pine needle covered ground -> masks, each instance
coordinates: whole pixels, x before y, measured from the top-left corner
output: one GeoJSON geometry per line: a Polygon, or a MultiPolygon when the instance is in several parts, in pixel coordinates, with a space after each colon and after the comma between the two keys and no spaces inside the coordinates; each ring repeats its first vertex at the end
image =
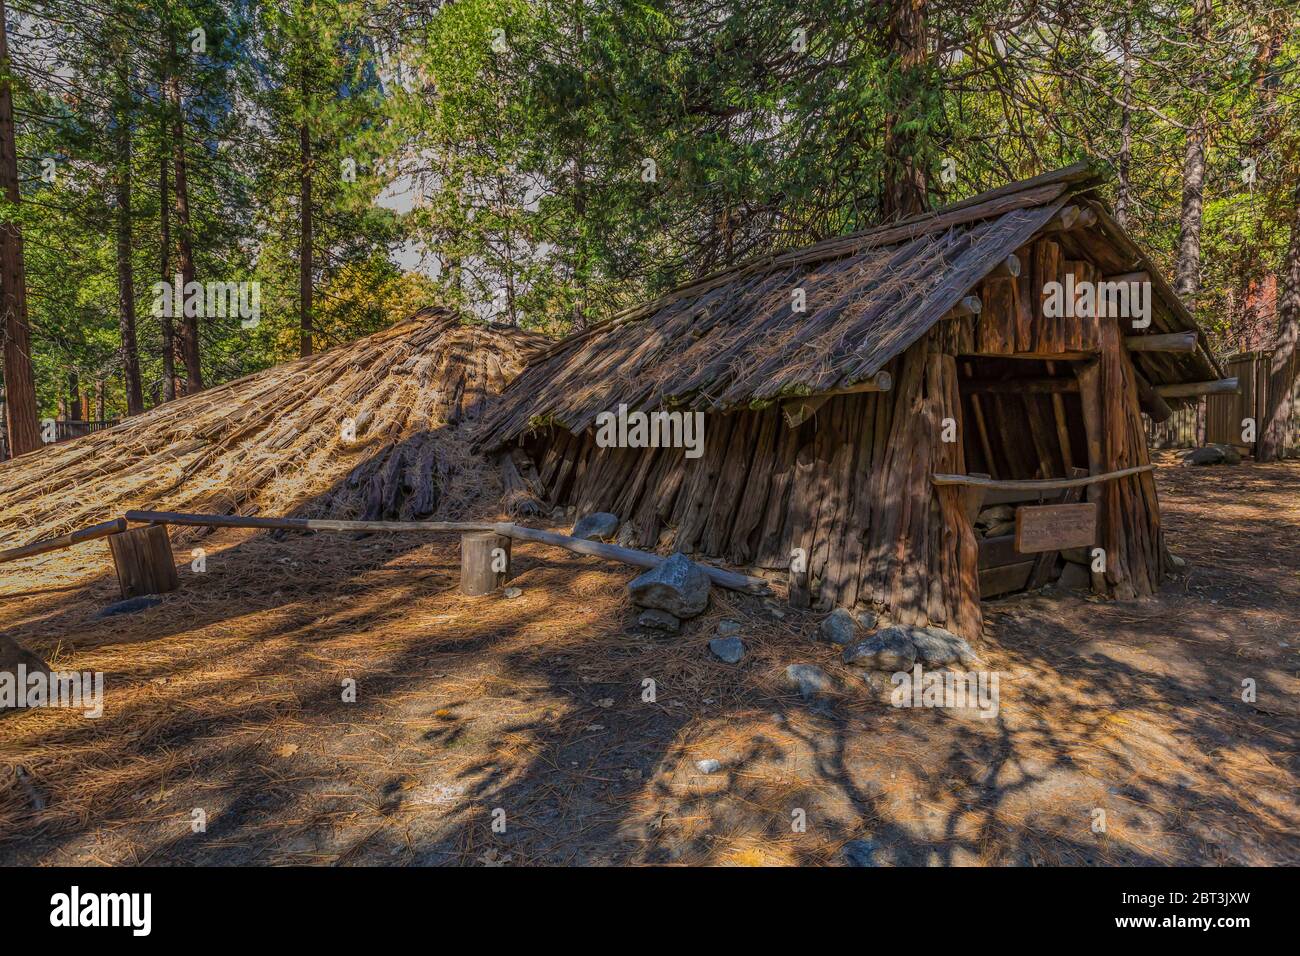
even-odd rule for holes
{"type": "Polygon", "coordinates": [[[1003,677],[997,718],[895,708],[860,691],[810,705],[783,685],[784,667],[803,660],[851,683],[831,648],[812,639],[819,616],[790,610],[778,619],[758,599],[715,590],[711,609],[672,639],[638,636],[625,588],[631,569],[531,544],[515,549],[517,598],[460,596],[455,537],[212,534],[206,574],[181,569],[182,588],[145,612],[99,620],[97,610],[117,597],[100,541],[64,551],[38,568],[19,561],[0,579],[0,628],[62,667],[106,672],[106,714],[96,721],[62,709],[0,716],[0,863],[287,864],[838,863],[849,840],[869,840],[882,864],[1300,863],[1295,659],[1300,617],[1300,467],[1293,463],[1214,470],[1161,467],[1159,482],[1172,544],[1189,565],[1156,599],[1121,604],[1047,594],[990,604],[981,655],[1003,677]],[[720,618],[740,620],[748,655],[737,667],[712,659],[705,646],[720,618]],[[1241,701],[1241,679],[1257,681],[1258,700],[1241,701]],[[347,680],[356,681],[356,703],[342,700],[347,680]],[[719,760],[717,773],[700,773],[699,760],[719,760]],[[203,810],[207,830],[194,833],[195,810],[203,810]]]}

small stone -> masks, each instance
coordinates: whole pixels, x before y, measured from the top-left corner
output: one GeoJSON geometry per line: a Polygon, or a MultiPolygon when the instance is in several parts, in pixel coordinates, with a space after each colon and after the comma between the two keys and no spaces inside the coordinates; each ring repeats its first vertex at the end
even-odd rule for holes
{"type": "Polygon", "coordinates": [[[741,630],[742,626],[738,621],[724,619],[718,622],[716,629],[716,634],[720,637],[726,637],[738,634],[741,630]]]}
{"type": "Polygon", "coordinates": [[[915,652],[916,659],[931,665],[945,665],[959,662],[963,664],[977,663],[978,659],[967,641],[942,628],[932,626],[923,628],[918,627],[910,629],[910,636],[915,652]]]}
{"type": "Polygon", "coordinates": [[[616,544],[622,547],[632,547],[637,543],[638,533],[636,527],[630,522],[625,522],[619,530],[615,540],[616,544]]]}
{"type": "Polygon", "coordinates": [[[718,772],[722,767],[721,762],[715,759],[704,759],[696,762],[695,766],[701,773],[708,774],[712,774],[718,772]]]}
{"type": "Polygon", "coordinates": [[[1169,559],[1172,566],[1176,569],[1184,569],[1188,563],[1184,559],[1172,553],[1169,553],[1169,559]]]}
{"type": "Polygon", "coordinates": [[[875,858],[878,848],[874,841],[865,839],[858,839],[845,844],[841,851],[842,858],[847,866],[854,867],[875,867],[879,865],[875,858]]]}
{"type": "Polygon", "coordinates": [[[906,671],[911,669],[915,661],[916,652],[908,629],[901,627],[891,627],[882,630],[868,638],[846,647],[842,656],[844,663],[873,670],[892,672],[906,671]]]}
{"type": "Polygon", "coordinates": [[[680,553],[676,553],[656,567],[638,576],[627,585],[632,601],[639,606],[664,610],[679,618],[692,618],[703,612],[707,606],[711,581],[701,567],[680,553]]]}
{"type": "Polygon", "coordinates": [[[573,537],[589,540],[599,540],[606,541],[612,539],[619,530],[619,520],[616,515],[606,512],[596,512],[585,516],[576,522],[569,534],[573,537]]]}
{"type": "Polygon", "coordinates": [[[134,613],[162,604],[161,598],[149,596],[143,596],[122,600],[106,606],[97,613],[96,618],[102,618],[125,614],[134,613]]]}
{"type": "Polygon", "coordinates": [[[736,664],[742,659],[745,651],[743,643],[738,637],[731,636],[727,637],[720,637],[710,640],[709,647],[712,653],[721,660],[729,664],[736,664]]]}
{"type": "Polygon", "coordinates": [[[850,644],[855,638],[857,631],[856,621],[850,612],[842,608],[835,608],[821,623],[819,630],[819,635],[821,639],[840,646],[850,644]]]}
{"type": "Polygon", "coordinates": [[[677,617],[667,612],[656,609],[646,609],[638,618],[638,625],[646,629],[671,634],[680,631],[681,622],[677,617]]]}
{"type": "Polygon", "coordinates": [[[503,593],[503,596],[508,599],[512,599],[520,597],[523,593],[520,588],[511,586],[505,589],[503,593]]]}
{"type": "Polygon", "coordinates": [[[855,612],[854,617],[859,626],[866,631],[870,632],[875,630],[882,625],[882,617],[876,612],[869,609],[863,609],[855,612]]]}
{"type": "Polygon", "coordinates": [[[831,680],[821,668],[810,664],[792,664],[787,667],[785,673],[787,683],[799,691],[804,698],[810,698],[829,691],[832,687],[831,680]]]}

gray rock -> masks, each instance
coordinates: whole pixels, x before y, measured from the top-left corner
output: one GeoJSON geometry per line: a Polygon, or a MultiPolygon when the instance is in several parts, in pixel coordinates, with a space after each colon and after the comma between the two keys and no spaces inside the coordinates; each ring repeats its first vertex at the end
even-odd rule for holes
{"type": "Polygon", "coordinates": [[[1224,463],[1225,455],[1221,447],[1212,445],[1192,449],[1183,456],[1183,463],[1188,465],[1199,466],[1215,465],[1224,463]]]}
{"type": "Polygon", "coordinates": [[[719,637],[710,640],[709,647],[712,653],[721,660],[729,664],[738,663],[743,657],[745,650],[743,643],[740,638],[733,636],[719,637]]]}
{"type": "Polygon", "coordinates": [[[822,622],[819,628],[819,635],[821,639],[840,646],[847,645],[853,641],[857,633],[856,621],[850,612],[842,608],[835,608],[822,622]]]}
{"type": "Polygon", "coordinates": [[[1220,448],[1224,454],[1224,464],[1231,465],[1236,465],[1242,462],[1241,454],[1234,445],[1216,444],[1216,447],[1220,448]]]}
{"type": "Polygon", "coordinates": [[[632,601],[639,606],[667,611],[679,618],[691,618],[703,612],[708,603],[710,584],[707,574],[696,564],[678,552],[656,567],[638,576],[629,583],[628,588],[632,601]]]}
{"type": "Polygon", "coordinates": [[[715,759],[704,759],[696,762],[695,766],[701,773],[708,774],[712,774],[718,772],[722,767],[721,762],[715,759]]]}
{"type": "Polygon", "coordinates": [[[520,597],[523,593],[521,589],[517,587],[508,587],[503,591],[503,596],[508,599],[512,599],[520,597]]]}
{"type": "Polygon", "coordinates": [[[984,536],[989,538],[1000,537],[1014,533],[1015,529],[1015,520],[1003,521],[988,525],[984,532],[984,536]]]}
{"type": "Polygon", "coordinates": [[[645,629],[667,633],[677,633],[680,629],[681,622],[677,617],[667,612],[657,609],[647,609],[638,618],[638,625],[645,629]]]}
{"type": "Polygon", "coordinates": [[[879,848],[875,841],[867,839],[852,840],[841,848],[841,856],[846,866],[853,867],[875,867],[879,865],[876,855],[879,848]]]}
{"type": "Polygon", "coordinates": [[[596,512],[583,517],[576,522],[569,534],[573,537],[590,540],[611,540],[619,530],[619,520],[616,515],[606,512],[596,512]]]}
{"type": "Polygon", "coordinates": [[[635,545],[638,535],[635,526],[630,522],[625,522],[619,530],[615,540],[615,543],[623,547],[631,547],[635,545]]]}
{"type": "Polygon", "coordinates": [[[1185,568],[1187,564],[1186,560],[1171,552],[1169,555],[1170,562],[1173,567],[1180,570],[1185,568]]]}
{"type": "Polygon", "coordinates": [[[860,627],[866,631],[871,632],[884,625],[883,619],[875,610],[863,609],[855,612],[854,617],[860,627]]]}
{"type": "Polygon", "coordinates": [[[810,698],[827,692],[832,689],[832,681],[821,668],[810,664],[793,664],[786,667],[785,676],[788,684],[799,691],[804,698],[810,698]]]}
{"type": "Polygon", "coordinates": [[[880,631],[868,638],[846,647],[842,656],[844,663],[873,670],[894,672],[910,670],[915,662],[916,653],[908,628],[894,626],[880,631]]]}
{"type": "Polygon", "coordinates": [[[135,613],[162,604],[161,598],[149,596],[143,596],[122,600],[106,606],[96,614],[96,618],[103,618],[125,614],[135,613]]]}
{"type": "Polygon", "coordinates": [[[968,642],[943,628],[931,626],[923,628],[915,627],[909,631],[917,660],[930,665],[944,665],[959,662],[965,665],[979,662],[968,642]]]}
{"type": "Polygon", "coordinates": [[[720,637],[726,637],[735,635],[740,632],[742,627],[740,622],[732,620],[725,619],[718,622],[716,629],[716,634],[720,637]]]}
{"type": "Polygon", "coordinates": [[[1086,547],[1068,549],[1061,552],[1062,557],[1068,562],[1086,566],[1090,566],[1092,559],[1090,553],[1090,549],[1086,547]]]}

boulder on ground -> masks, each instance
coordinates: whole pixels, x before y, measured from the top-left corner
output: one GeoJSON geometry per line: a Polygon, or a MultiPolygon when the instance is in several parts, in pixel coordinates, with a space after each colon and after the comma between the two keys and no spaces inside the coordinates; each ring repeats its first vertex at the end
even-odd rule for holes
{"type": "Polygon", "coordinates": [[[915,652],[915,658],[925,664],[932,665],[945,665],[955,663],[966,665],[977,663],[978,659],[967,641],[941,627],[912,627],[909,632],[915,652]]]}
{"type": "Polygon", "coordinates": [[[646,609],[638,618],[638,625],[648,630],[659,631],[665,633],[677,633],[680,629],[681,622],[677,617],[670,613],[657,609],[646,609]]]}
{"type": "Polygon", "coordinates": [[[745,649],[743,643],[740,638],[733,636],[713,638],[709,643],[709,648],[714,655],[724,662],[730,664],[738,663],[743,657],[745,649]]]}
{"type": "Polygon", "coordinates": [[[857,623],[850,612],[842,608],[835,608],[821,623],[819,627],[819,638],[840,646],[849,644],[855,639],[857,632],[857,623]]]}
{"type": "MultiPolygon", "coordinates": [[[[26,689],[18,686],[19,666],[22,665],[26,674],[41,672],[49,674],[50,670],[47,664],[40,657],[23,647],[7,636],[0,634],[0,672],[9,674],[17,692],[21,693],[26,689]]],[[[9,708],[0,704],[0,714],[9,708]]]]}
{"type": "Polygon", "coordinates": [[[607,541],[611,539],[617,534],[619,527],[619,520],[616,515],[606,512],[596,512],[580,518],[571,529],[570,536],[583,539],[607,541]]]}
{"type": "Polygon", "coordinates": [[[1220,446],[1208,445],[1190,450],[1183,457],[1183,463],[1187,465],[1200,466],[1217,465],[1225,462],[1225,454],[1220,446]]]}
{"type": "Polygon", "coordinates": [[[702,568],[680,553],[676,553],[656,567],[641,574],[627,585],[632,602],[642,607],[663,610],[679,618],[691,618],[703,612],[708,603],[710,580],[702,568]]]}
{"type": "Polygon", "coordinates": [[[790,665],[786,668],[785,675],[787,684],[794,688],[805,698],[811,698],[830,691],[833,686],[832,681],[823,670],[815,665],[799,663],[790,665]]]}
{"type": "Polygon", "coordinates": [[[873,670],[893,672],[910,670],[915,662],[916,652],[908,628],[895,626],[883,629],[870,637],[846,647],[842,656],[844,663],[873,670]]]}

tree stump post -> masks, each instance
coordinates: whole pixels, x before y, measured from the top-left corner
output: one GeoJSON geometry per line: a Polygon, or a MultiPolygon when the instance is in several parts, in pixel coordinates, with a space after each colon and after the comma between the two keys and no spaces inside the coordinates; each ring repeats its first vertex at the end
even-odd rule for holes
{"type": "Polygon", "coordinates": [[[511,538],[488,531],[465,533],[461,540],[461,590],[464,595],[479,596],[488,594],[502,586],[510,576],[511,538]]]}
{"type": "Polygon", "coordinates": [[[116,570],[122,598],[126,598],[171,592],[179,587],[177,571],[165,525],[150,525],[110,535],[108,539],[116,570]]]}

